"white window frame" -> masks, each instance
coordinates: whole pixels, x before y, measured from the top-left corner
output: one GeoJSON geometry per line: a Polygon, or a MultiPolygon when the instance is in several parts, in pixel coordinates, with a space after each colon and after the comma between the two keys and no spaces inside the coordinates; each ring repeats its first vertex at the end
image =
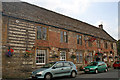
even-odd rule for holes
{"type": "Polygon", "coordinates": [[[60,60],[65,61],[66,61],[66,51],[60,51],[60,60]],[[61,53],[64,52],[65,54],[65,59],[62,58],[61,53]]]}
{"type": "Polygon", "coordinates": [[[46,62],[46,55],[47,51],[45,50],[38,49],[37,51],[36,49],[36,55],[35,60],[36,64],[45,64],[46,62]],[[36,60],[37,56],[38,58],[37,53],[40,53],[40,51],[44,51],[44,52],[40,54],[44,54],[44,60],[43,58],[44,62],[45,63],[37,63],[36,60]]]}

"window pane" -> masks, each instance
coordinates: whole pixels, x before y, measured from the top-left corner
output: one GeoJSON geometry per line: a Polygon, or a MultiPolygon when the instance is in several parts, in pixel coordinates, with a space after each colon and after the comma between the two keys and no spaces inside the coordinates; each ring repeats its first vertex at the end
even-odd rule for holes
{"type": "Polygon", "coordinates": [[[81,35],[77,35],[77,44],[83,45],[82,44],[82,36],[81,35]]]}
{"type": "Polygon", "coordinates": [[[68,35],[66,35],[66,39],[65,41],[67,44],[68,40],[68,35]]]}
{"type": "Polygon", "coordinates": [[[63,35],[64,39],[63,37],[64,41],[65,42],[67,43],[68,41],[67,36],[67,32],[64,32],[64,37],[63,35]]]}
{"type": "Polygon", "coordinates": [[[97,40],[97,47],[100,48],[100,40],[97,40]]]}
{"type": "Polygon", "coordinates": [[[80,45],[82,45],[82,36],[79,36],[80,41],[80,45]]]}
{"type": "Polygon", "coordinates": [[[113,49],[113,43],[111,43],[111,49],[113,49]]]}
{"type": "Polygon", "coordinates": [[[65,67],[70,67],[71,66],[70,63],[66,62],[64,64],[65,67]]]}
{"type": "Polygon", "coordinates": [[[68,35],[67,34],[67,32],[64,32],[64,36],[68,35]]]}
{"type": "Polygon", "coordinates": [[[77,51],[76,53],[77,63],[79,63],[79,52],[77,51]]]}
{"type": "Polygon", "coordinates": [[[79,35],[77,35],[77,44],[79,44],[79,35]]]}
{"type": "Polygon", "coordinates": [[[105,42],[105,47],[107,50],[107,42],[105,42]]]}
{"type": "Polygon", "coordinates": [[[83,54],[81,50],[80,53],[80,63],[83,63],[83,54]]]}
{"type": "Polygon", "coordinates": [[[42,39],[42,35],[41,26],[38,26],[37,29],[37,39],[42,39]]]}
{"type": "Polygon", "coordinates": [[[92,42],[90,41],[88,41],[88,46],[91,47],[92,47],[92,42]]]}
{"type": "Polygon", "coordinates": [[[61,42],[63,42],[63,32],[61,30],[61,42]]]}
{"type": "Polygon", "coordinates": [[[63,65],[63,63],[57,63],[56,66],[58,68],[62,67],[63,65]]]}
{"type": "Polygon", "coordinates": [[[47,36],[46,32],[47,34],[47,30],[44,26],[43,29],[43,40],[46,40],[46,34],[47,36]]]}

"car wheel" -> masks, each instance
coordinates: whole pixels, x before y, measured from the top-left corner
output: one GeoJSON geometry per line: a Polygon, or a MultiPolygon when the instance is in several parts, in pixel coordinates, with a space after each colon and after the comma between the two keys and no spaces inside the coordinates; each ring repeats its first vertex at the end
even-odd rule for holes
{"type": "Polygon", "coordinates": [[[87,73],[85,70],[85,75],[87,73]]]}
{"type": "Polygon", "coordinates": [[[77,77],[76,76],[76,72],[74,71],[72,71],[71,76],[73,78],[77,77]]]}
{"type": "Polygon", "coordinates": [[[52,75],[48,73],[48,74],[45,75],[44,79],[47,80],[51,80],[52,79],[52,75]]]}
{"type": "Polygon", "coordinates": [[[106,72],[109,70],[106,68],[105,71],[106,72]]]}
{"type": "Polygon", "coordinates": [[[98,72],[97,68],[95,71],[96,75],[98,72]]]}
{"type": "Polygon", "coordinates": [[[116,67],[113,68],[116,69],[116,67]]]}

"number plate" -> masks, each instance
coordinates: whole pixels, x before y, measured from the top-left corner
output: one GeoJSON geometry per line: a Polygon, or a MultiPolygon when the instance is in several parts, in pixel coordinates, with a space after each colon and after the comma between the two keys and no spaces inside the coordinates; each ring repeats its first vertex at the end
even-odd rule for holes
{"type": "Polygon", "coordinates": [[[84,70],[87,71],[89,71],[89,69],[84,70]]]}

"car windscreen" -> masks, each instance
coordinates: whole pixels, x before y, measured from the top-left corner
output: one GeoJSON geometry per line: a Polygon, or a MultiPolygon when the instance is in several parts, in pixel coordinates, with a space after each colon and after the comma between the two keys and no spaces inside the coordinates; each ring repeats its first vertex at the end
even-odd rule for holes
{"type": "Polygon", "coordinates": [[[99,64],[96,62],[92,62],[87,66],[97,66],[99,64]]]}
{"type": "Polygon", "coordinates": [[[53,66],[56,62],[52,62],[50,63],[49,63],[43,66],[42,68],[49,68],[53,66]]]}

